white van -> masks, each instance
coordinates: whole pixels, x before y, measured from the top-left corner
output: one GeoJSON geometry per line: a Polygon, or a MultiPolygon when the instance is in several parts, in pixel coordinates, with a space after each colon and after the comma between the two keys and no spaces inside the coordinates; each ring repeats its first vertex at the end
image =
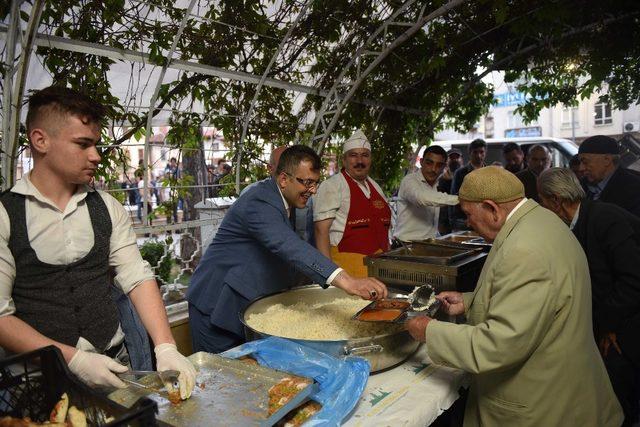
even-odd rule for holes
{"type": "MultiPolygon", "coordinates": [[[[578,153],[578,146],[570,140],[558,138],[542,137],[523,137],[521,138],[494,138],[484,139],[487,143],[487,154],[485,160],[485,164],[490,165],[495,162],[499,162],[504,165],[504,159],[502,153],[503,146],[510,142],[514,142],[520,145],[525,154],[528,152],[529,148],[535,145],[542,145],[548,148],[551,155],[551,167],[568,167],[570,159],[578,153]]],[[[465,164],[468,162],[468,147],[472,140],[456,140],[434,141],[432,145],[437,145],[442,147],[447,151],[452,148],[458,148],[462,153],[465,164]]]]}

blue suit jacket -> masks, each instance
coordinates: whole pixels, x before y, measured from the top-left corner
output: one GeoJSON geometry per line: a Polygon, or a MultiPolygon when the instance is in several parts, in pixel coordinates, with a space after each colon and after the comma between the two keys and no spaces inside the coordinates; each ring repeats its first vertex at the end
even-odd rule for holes
{"type": "Polygon", "coordinates": [[[243,328],[238,315],[251,301],[263,295],[286,289],[292,285],[292,265],[316,283],[324,284],[333,271],[339,267],[298,236],[293,230],[285,209],[282,198],[274,180],[265,180],[258,183],[235,202],[225,216],[214,238],[193,274],[187,294],[188,301],[202,312],[209,315],[212,324],[243,337],[243,328]]]}
{"type": "MultiPolygon", "coordinates": [[[[311,245],[315,247],[315,225],[313,219],[313,200],[311,197],[307,203],[306,207],[301,209],[293,208],[295,215],[295,230],[297,234],[311,245]]],[[[250,184],[241,191],[240,196],[242,196],[261,182],[272,180],[272,178],[268,177],[261,181],[255,182],[250,184]]]]}

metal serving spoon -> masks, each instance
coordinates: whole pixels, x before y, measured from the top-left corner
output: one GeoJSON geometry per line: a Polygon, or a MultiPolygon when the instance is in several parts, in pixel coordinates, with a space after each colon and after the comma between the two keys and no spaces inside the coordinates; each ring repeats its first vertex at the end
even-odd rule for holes
{"type": "Polygon", "coordinates": [[[435,293],[435,289],[430,285],[423,285],[415,288],[408,296],[411,306],[411,311],[424,312],[431,316],[440,308],[441,303],[439,300],[435,300],[431,298],[435,293]]]}
{"type": "Polygon", "coordinates": [[[393,242],[395,245],[399,245],[405,250],[408,255],[413,253],[413,251],[411,247],[401,240],[397,238],[395,238],[394,237],[393,242]]]}
{"type": "Polygon", "coordinates": [[[179,390],[179,383],[178,379],[179,375],[179,371],[174,370],[157,371],[130,370],[116,375],[125,383],[163,395],[179,390]],[[163,390],[157,387],[139,382],[136,378],[148,376],[151,375],[157,376],[160,382],[166,388],[163,390]],[[132,377],[136,379],[131,379],[132,377]]]}

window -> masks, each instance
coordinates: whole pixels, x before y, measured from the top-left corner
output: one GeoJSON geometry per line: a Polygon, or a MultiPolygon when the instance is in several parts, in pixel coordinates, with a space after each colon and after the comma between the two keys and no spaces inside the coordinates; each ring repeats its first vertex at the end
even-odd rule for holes
{"type": "Polygon", "coordinates": [[[514,109],[514,111],[508,111],[508,129],[515,129],[538,125],[536,119],[530,123],[525,123],[524,119],[521,115],[517,114],[514,109]]]}
{"type": "Polygon", "coordinates": [[[495,129],[494,118],[491,116],[486,116],[485,119],[485,138],[493,138],[494,136],[494,127],[495,129]]]}
{"type": "Polygon", "coordinates": [[[611,124],[612,120],[611,105],[608,103],[598,103],[594,105],[594,125],[602,125],[611,124]]]}
{"type": "Polygon", "coordinates": [[[578,111],[577,107],[563,107],[561,114],[561,127],[572,127],[572,115],[573,117],[573,126],[577,127],[579,126],[578,111]]]}

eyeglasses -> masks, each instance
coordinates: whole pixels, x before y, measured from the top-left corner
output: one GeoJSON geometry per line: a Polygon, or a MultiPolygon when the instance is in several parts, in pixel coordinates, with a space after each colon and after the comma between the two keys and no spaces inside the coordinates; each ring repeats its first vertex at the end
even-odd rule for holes
{"type": "Polygon", "coordinates": [[[315,189],[317,189],[320,184],[320,180],[306,179],[302,179],[298,177],[296,177],[286,172],[283,172],[289,177],[293,178],[302,185],[308,190],[315,189]]]}

